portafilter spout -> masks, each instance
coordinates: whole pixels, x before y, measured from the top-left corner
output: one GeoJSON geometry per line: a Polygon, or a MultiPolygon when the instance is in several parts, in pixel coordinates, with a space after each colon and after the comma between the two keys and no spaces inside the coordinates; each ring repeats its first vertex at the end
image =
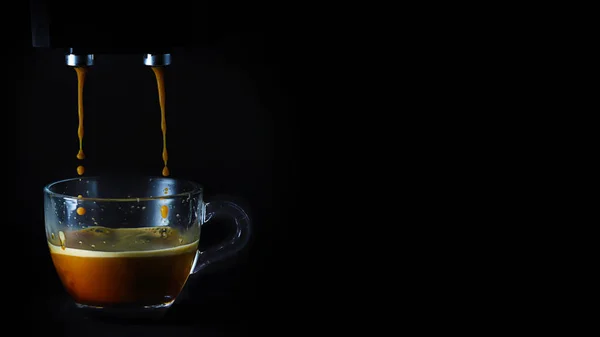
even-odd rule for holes
{"type": "Polygon", "coordinates": [[[70,47],[66,54],[65,59],[66,65],[73,67],[92,66],[94,63],[94,54],[84,53],[77,53],[70,47]]]}
{"type": "Polygon", "coordinates": [[[167,53],[163,54],[145,54],[144,57],[144,65],[149,66],[165,66],[170,65],[171,61],[171,54],[167,53]]]}

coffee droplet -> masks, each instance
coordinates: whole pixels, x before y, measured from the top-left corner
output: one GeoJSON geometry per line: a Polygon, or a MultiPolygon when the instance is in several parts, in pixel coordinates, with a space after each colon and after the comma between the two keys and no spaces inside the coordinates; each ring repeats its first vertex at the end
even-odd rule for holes
{"type": "Polygon", "coordinates": [[[77,171],[78,175],[83,175],[85,171],[85,168],[84,167],[80,165],[80,166],[77,167],[77,171]]]}
{"type": "Polygon", "coordinates": [[[62,249],[64,250],[66,245],[66,238],[64,232],[60,231],[59,232],[59,237],[61,248],[62,249]]]}
{"type": "Polygon", "coordinates": [[[78,207],[76,211],[78,215],[82,216],[86,213],[86,209],[82,207],[78,207]]]}
{"type": "Polygon", "coordinates": [[[164,189],[164,194],[168,194],[169,190],[169,188],[167,187],[165,188],[164,189]]]}
{"type": "Polygon", "coordinates": [[[84,197],[82,195],[78,195],[77,198],[80,199],[84,197]]]}
{"type": "Polygon", "coordinates": [[[162,171],[162,175],[165,176],[165,177],[170,175],[170,174],[169,170],[167,166],[165,166],[162,171]]]}
{"type": "Polygon", "coordinates": [[[168,212],[169,212],[168,206],[164,205],[162,205],[160,209],[160,211],[162,218],[166,218],[168,216],[168,212]]]}
{"type": "Polygon", "coordinates": [[[83,151],[83,150],[80,149],[77,155],[77,159],[81,160],[85,159],[85,155],[83,151]]]}

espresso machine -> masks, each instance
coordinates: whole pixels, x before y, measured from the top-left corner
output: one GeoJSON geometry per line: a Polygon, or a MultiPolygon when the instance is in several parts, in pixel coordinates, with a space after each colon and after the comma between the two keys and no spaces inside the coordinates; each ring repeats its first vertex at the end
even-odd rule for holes
{"type": "Polygon", "coordinates": [[[65,50],[65,65],[72,67],[83,66],[92,67],[97,58],[112,54],[139,54],[141,66],[168,66],[172,61],[172,55],[174,51],[196,46],[206,41],[207,35],[198,32],[208,32],[201,27],[209,21],[202,19],[207,17],[206,11],[202,11],[203,2],[173,0],[154,2],[135,0],[104,0],[100,2],[65,0],[30,0],[31,28],[32,46],[40,49],[65,50]]]}

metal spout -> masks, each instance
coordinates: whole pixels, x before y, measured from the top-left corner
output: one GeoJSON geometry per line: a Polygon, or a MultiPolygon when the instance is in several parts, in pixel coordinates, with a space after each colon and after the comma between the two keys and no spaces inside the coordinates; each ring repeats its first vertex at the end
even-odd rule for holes
{"type": "Polygon", "coordinates": [[[67,67],[68,66],[74,67],[87,66],[92,66],[94,63],[94,55],[92,54],[84,54],[80,55],[71,53],[68,53],[65,58],[67,67]]]}
{"type": "Polygon", "coordinates": [[[147,66],[165,66],[170,65],[171,61],[171,54],[166,53],[168,54],[145,54],[144,57],[144,64],[147,66]]]}

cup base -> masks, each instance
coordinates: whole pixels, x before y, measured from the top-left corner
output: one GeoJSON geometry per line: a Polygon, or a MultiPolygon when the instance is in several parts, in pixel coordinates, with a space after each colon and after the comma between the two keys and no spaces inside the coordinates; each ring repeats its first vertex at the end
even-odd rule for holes
{"type": "Polygon", "coordinates": [[[75,303],[75,307],[85,316],[93,318],[112,319],[128,319],[126,320],[135,319],[151,319],[151,320],[163,318],[168,309],[171,307],[175,300],[168,302],[154,305],[134,306],[94,306],[77,303],[75,303]]]}

